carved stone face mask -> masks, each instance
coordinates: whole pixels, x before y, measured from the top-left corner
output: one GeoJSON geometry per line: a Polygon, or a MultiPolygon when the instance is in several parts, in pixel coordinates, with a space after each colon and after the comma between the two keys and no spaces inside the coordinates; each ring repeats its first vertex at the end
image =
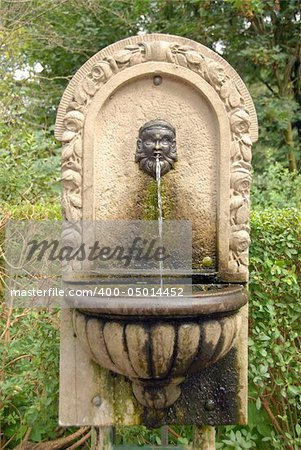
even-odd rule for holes
{"type": "Polygon", "coordinates": [[[159,159],[161,171],[161,176],[162,176],[171,170],[177,158],[175,129],[171,124],[163,120],[158,119],[145,123],[140,129],[137,144],[135,160],[143,171],[156,178],[156,159],[159,159]]]}

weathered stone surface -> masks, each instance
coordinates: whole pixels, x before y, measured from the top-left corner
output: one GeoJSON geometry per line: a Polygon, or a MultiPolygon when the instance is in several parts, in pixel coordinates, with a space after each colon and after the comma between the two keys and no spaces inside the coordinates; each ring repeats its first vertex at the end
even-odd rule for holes
{"type": "Polygon", "coordinates": [[[218,55],[201,45],[186,39],[163,35],[149,35],[142,38],[135,37],[113,45],[91,58],[75,76],[64,94],[58,113],[56,132],[57,137],[66,143],[63,152],[64,209],[67,220],[75,220],[96,218],[127,219],[133,217],[128,211],[135,211],[135,218],[142,216],[141,194],[147,186],[146,178],[132,170],[130,155],[134,148],[138,130],[145,121],[160,118],[175,122],[174,126],[182,132],[184,158],[179,167],[175,183],[170,183],[172,218],[183,218],[182,214],[193,222],[193,250],[194,264],[197,269],[203,257],[211,257],[219,271],[220,278],[226,281],[246,281],[248,277],[248,264],[249,228],[248,224],[251,144],[257,137],[256,113],[248,91],[234,70],[218,55]],[[120,186],[127,190],[128,196],[121,195],[120,186]],[[154,81],[159,75],[163,81],[159,84],[154,81]],[[243,174],[244,178],[241,184],[237,178],[243,174]],[[81,159],[85,145],[85,162],[81,159]],[[82,192],[86,199],[82,207],[82,192]],[[114,205],[110,200],[112,195],[115,200],[114,205]]]}
{"type": "Polygon", "coordinates": [[[158,377],[164,378],[168,375],[172,366],[175,346],[177,346],[176,340],[176,330],[172,324],[158,324],[153,326],[151,332],[152,363],[153,369],[153,375],[155,378],[158,377]]]}
{"type": "Polygon", "coordinates": [[[60,424],[64,426],[77,426],[84,425],[107,426],[114,424],[127,424],[136,425],[140,423],[140,417],[142,413],[142,408],[138,403],[132,393],[132,389],[130,381],[120,376],[117,381],[116,375],[93,362],[89,353],[79,340],[75,333],[72,321],[73,313],[69,310],[63,310],[61,314],[61,346],[60,369],[60,395],[59,410],[60,424]],[[101,402],[98,407],[93,403],[93,399],[97,396],[101,397],[101,402]]]}
{"type": "Polygon", "coordinates": [[[204,98],[196,89],[191,96],[191,87],[169,75],[163,76],[163,83],[158,87],[153,86],[153,74],[146,74],[142,79],[130,81],[118,88],[104,104],[96,118],[96,125],[86,133],[94,133],[93,149],[87,149],[93,157],[94,165],[94,190],[95,218],[99,220],[112,220],[143,219],[145,214],[145,199],[151,179],[133,163],[139,128],[146,122],[157,117],[167,118],[177,131],[177,150],[179,162],[174,170],[168,173],[162,180],[164,188],[164,195],[170,205],[169,219],[191,219],[193,228],[193,258],[196,267],[200,267],[200,262],[204,256],[211,256],[215,261],[216,257],[217,222],[216,175],[217,155],[220,147],[215,130],[219,128],[214,113],[204,98]]]}
{"type": "MultiPolygon", "coordinates": [[[[128,355],[127,349],[125,345],[124,338],[124,329],[123,324],[116,322],[110,322],[110,321],[100,325],[103,326],[103,332],[105,340],[105,343],[108,353],[118,372],[125,374],[129,376],[137,377],[137,374],[133,368],[128,355]]],[[[89,319],[85,319],[87,320],[87,327],[89,327],[89,319]]],[[[98,345],[97,341],[95,345],[98,345]]],[[[101,360],[102,365],[104,365],[102,362],[101,360]]]]}
{"type": "Polygon", "coordinates": [[[172,375],[180,375],[186,367],[190,367],[198,352],[201,333],[200,327],[196,324],[192,323],[180,325],[178,329],[178,353],[177,358],[172,369],[172,375]]]}
{"type": "Polygon", "coordinates": [[[133,390],[139,402],[148,407],[157,409],[169,407],[179,397],[181,392],[179,384],[183,382],[188,373],[194,373],[213,364],[230,351],[240,330],[240,316],[235,312],[226,317],[214,320],[206,318],[199,318],[192,323],[183,317],[172,322],[166,317],[162,320],[148,322],[147,319],[133,317],[134,323],[129,323],[123,319],[110,318],[106,319],[97,315],[90,315],[74,310],[74,327],[76,335],[98,364],[130,378],[133,382],[133,390]],[[191,337],[186,331],[192,331],[191,337]]]}

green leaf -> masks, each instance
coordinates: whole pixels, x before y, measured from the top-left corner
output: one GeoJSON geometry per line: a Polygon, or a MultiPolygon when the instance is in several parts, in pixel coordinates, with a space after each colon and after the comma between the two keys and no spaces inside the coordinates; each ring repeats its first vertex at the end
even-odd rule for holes
{"type": "Polygon", "coordinates": [[[261,399],[258,397],[256,400],[256,406],[257,410],[260,410],[261,406],[261,399]]]}

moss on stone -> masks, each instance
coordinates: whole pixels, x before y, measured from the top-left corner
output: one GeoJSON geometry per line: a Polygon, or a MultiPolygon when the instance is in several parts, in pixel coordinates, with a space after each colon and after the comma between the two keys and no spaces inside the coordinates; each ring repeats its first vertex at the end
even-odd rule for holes
{"type": "Polygon", "coordinates": [[[144,204],[144,212],[143,216],[144,220],[156,220],[158,217],[157,195],[157,184],[155,180],[151,180],[148,185],[145,191],[144,204]]]}
{"type": "Polygon", "coordinates": [[[134,396],[132,390],[131,382],[121,375],[114,375],[109,371],[100,366],[93,361],[90,361],[94,370],[94,383],[99,386],[99,394],[104,396],[106,400],[113,408],[113,421],[115,425],[138,425],[141,423],[141,419],[143,408],[137,401],[134,396]]]}
{"type": "MultiPolygon", "coordinates": [[[[158,220],[158,207],[157,188],[157,184],[156,180],[151,180],[145,190],[146,191],[144,199],[144,209],[143,220],[158,220]]],[[[163,219],[167,220],[171,219],[172,203],[171,197],[167,194],[166,184],[164,183],[164,179],[162,179],[161,182],[162,209],[163,219]]]]}

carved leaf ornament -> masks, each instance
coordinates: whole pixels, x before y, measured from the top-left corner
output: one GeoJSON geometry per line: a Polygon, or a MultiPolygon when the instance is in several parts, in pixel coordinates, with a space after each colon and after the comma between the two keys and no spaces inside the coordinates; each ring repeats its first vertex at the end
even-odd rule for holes
{"type": "Polygon", "coordinates": [[[143,42],[132,45],[128,45],[123,49],[95,64],[74,90],[73,97],[67,108],[64,120],[64,131],[61,138],[64,143],[62,155],[63,209],[65,219],[69,221],[80,221],[82,217],[82,132],[86,114],[95,93],[115,74],[126,68],[149,61],[163,61],[185,67],[196,73],[210,84],[218,94],[223,103],[228,116],[231,129],[232,141],[230,150],[231,158],[231,176],[230,221],[231,233],[229,245],[229,273],[247,273],[248,267],[248,248],[250,243],[249,230],[249,196],[251,177],[251,145],[250,128],[251,122],[249,114],[244,105],[244,99],[231,78],[227,75],[223,66],[219,62],[204,56],[193,48],[189,46],[161,41],[159,42],[143,42]]]}

